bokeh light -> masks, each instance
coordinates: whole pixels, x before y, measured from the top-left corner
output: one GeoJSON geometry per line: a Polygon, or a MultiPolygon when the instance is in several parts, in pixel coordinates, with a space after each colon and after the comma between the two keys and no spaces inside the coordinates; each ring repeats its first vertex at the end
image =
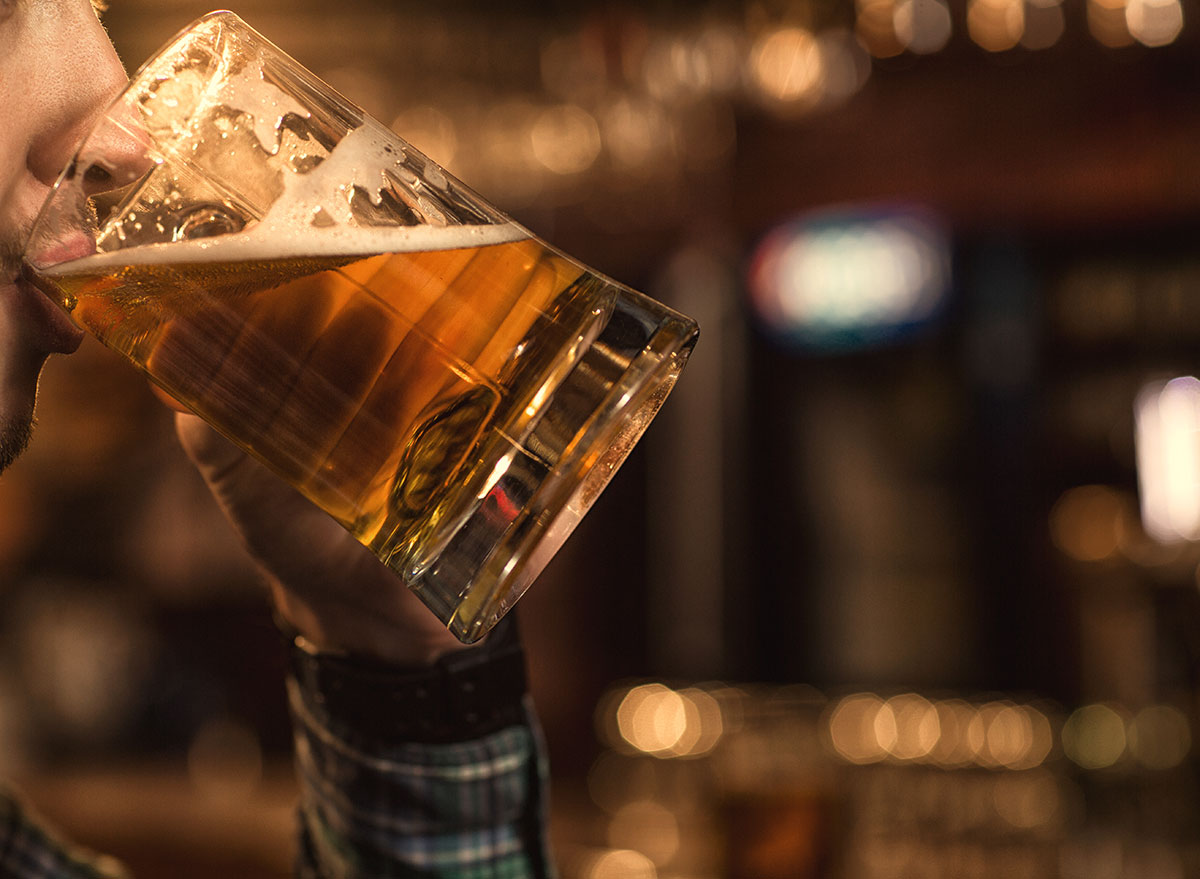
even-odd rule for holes
{"type": "Polygon", "coordinates": [[[695,686],[676,691],[660,683],[648,683],[632,687],[619,697],[610,697],[602,702],[597,714],[602,736],[615,745],[660,758],[689,758],[702,756],[712,750],[720,740],[726,727],[722,702],[717,696],[695,686]],[[615,730],[609,729],[606,716],[615,718],[615,730]]]}
{"type": "Polygon", "coordinates": [[[777,103],[805,106],[814,104],[820,99],[824,73],[824,66],[820,43],[811,31],[798,27],[785,27],[765,33],[755,44],[751,52],[750,71],[754,82],[766,98],[777,103]]]}
{"type": "Polygon", "coordinates": [[[1042,766],[1054,748],[1054,734],[1049,718],[1036,707],[999,700],[976,706],[958,698],[933,701],[914,693],[901,694],[885,700],[871,692],[846,696],[833,706],[825,719],[828,742],[840,757],[854,764],[871,764],[886,760],[930,764],[948,769],[975,766],[997,769],[1027,770],[1042,766]]]}
{"type": "Polygon", "coordinates": [[[1054,749],[1055,741],[1053,728],[1049,717],[1041,710],[1035,707],[1026,705],[1019,708],[1028,718],[1030,735],[1029,746],[1024,756],[1009,764],[1012,769],[1030,769],[1041,765],[1048,760],[1054,749]]]}
{"type": "Polygon", "coordinates": [[[876,723],[880,724],[880,719],[886,718],[894,732],[889,745],[885,746],[891,756],[901,760],[915,760],[927,756],[935,746],[940,736],[940,725],[938,711],[928,700],[918,694],[903,694],[890,698],[881,708],[876,723]]]}
{"type": "Polygon", "coordinates": [[[138,707],[141,692],[150,679],[158,653],[156,640],[136,606],[116,595],[64,581],[40,581],[29,596],[7,611],[7,618],[18,634],[9,644],[18,667],[26,670],[28,693],[35,714],[52,722],[62,738],[102,744],[119,735],[125,722],[138,707]]]}
{"type": "Polygon", "coordinates": [[[968,31],[972,40],[983,49],[992,52],[1001,52],[1015,48],[1020,42],[1023,36],[1025,27],[1025,13],[1024,0],[969,0],[968,4],[967,21],[968,31]]]}
{"type": "Polygon", "coordinates": [[[588,858],[579,871],[580,879],[656,879],[658,874],[653,862],[643,854],[634,850],[618,849],[603,852],[588,858]]]}
{"type": "Polygon", "coordinates": [[[1024,763],[1034,743],[1033,727],[1027,712],[1010,703],[1004,702],[993,702],[980,707],[967,730],[968,739],[979,763],[985,766],[1013,768],[1024,763]]]}
{"type": "Polygon", "coordinates": [[[863,764],[881,761],[887,756],[887,749],[893,745],[895,738],[894,717],[885,717],[882,723],[877,723],[885,701],[875,694],[864,693],[847,696],[837,703],[830,714],[827,727],[831,743],[835,751],[845,759],[853,763],[863,764]]]}
{"type": "Polygon", "coordinates": [[[1087,24],[1090,32],[1096,41],[1110,48],[1118,48],[1130,45],[1135,41],[1129,30],[1126,18],[1126,0],[1087,0],[1087,24]]]}
{"type": "Polygon", "coordinates": [[[652,754],[665,751],[672,747],[685,732],[687,719],[683,700],[677,693],[662,684],[652,683],[636,687],[630,690],[617,708],[617,723],[622,738],[636,750],[652,754]]]}
{"type": "Polygon", "coordinates": [[[1183,9],[1181,0],[1128,0],[1125,12],[1125,19],[1130,35],[1139,42],[1149,47],[1160,47],[1173,43],[1182,31],[1184,23],[1183,9]]]}
{"type": "Polygon", "coordinates": [[[869,53],[876,58],[890,58],[901,54],[905,48],[905,44],[896,31],[896,5],[894,0],[856,0],[856,34],[869,53]]]}
{"type": "Polygon", "coordinates": [[[1143,525],[1147,533],[1157,540],[1167,543],[1200,538],[1200,445],[1195,440],[1200,427],[1200,380],[1188,376],[1145,385],[1135,400],[1137,474],[1143,525]]]}
{"type": "Polygon", "coordinates": [[[1128,527],[1126,505],[1121,495],[1106,486],[1089,485],[1072,488],[1062,494],[1051,509],[1049,523],[1052,540],[1057,548],[1069,557],[1079,561],[1096,562],[1111,558],[1119,550],[1128,527]]]}
{"type": "Polygon", "coordinates": [[[836,212],[814,215],[779,226],[764,238],[753,255],[748,279],[753,306],[767,326],[791,342],[814,347],[846,347],[890,338],[922,325],[935,317],[944,302],[950,283],[950,260],[948,239],[937,223],[917,212],[884,212],[851,214],[836,212]]]}
{"type": "Polygon", "coordinates": [[[944,48],[952,35],[953,27],[950,9],[944,0],[900,0],[896,4],[894,14],[894,29],[897,39],[910,51],[916,54],[931,54],[944,48]]]}
{"type": "Polygon", "coordinates": [[[1082,768],[1092,770],[1107,768],[1117,763],[1126,752],[1127,740],[1125,720],[1114,708],[1104,704],[1091,704],[1078,709],[1069,716],[1062,729],[1062,747],[1067,757],[1082,768]]]}
{"type": "Polygon", "coordinates": [[[935,705],[939,721],[939,737],[929,755],[932,762],[940,766],[951,768],[966,765],[972,761],[973,755],[968,741],[967,732],[975,713],[971,705],[962,699],[946,699],[938,701],[935,705]]]}
{"type": "Polygon", "coordinates": [[[679,693],[685,707],[686,725],[685,729],[671,749],[674,754],[681,757],[697,757],[709,753],[722,738],[725,728],[721,705],[712,695],[700,688],[686,688],[679,693]]]}
{"type": "Polygon", "coordinates": [[[231,718],[220,717],[209,720],[197,730],[188,748],[187,757],[188,775],[195,789],[209,799],[225,802],[242,802],[257,790],[263,771],[263,751],[256,733],[247,725],[231,718]]]}
{"type": "Polygon", "coordinates": [[[603,141],[620,174],[637,173],[649,176],[673,160],[675,147],[670,119],[661,105],[644,97],[630,94],[616,97],[601,113],[601,129],[603,141]]]}
{"type": "Polygon", "coordinates": [[[577,174],[587,170],[594,164],[601,150],[600,131],[595,119],[581,107],[569,103],[543,109],[538,115],[530,131],[533,154],[541,164],[551,172],[561,175],[577,174]]]}
{"type": "Polygon", "coordinates": [[[1032,50],[1042,50],[1050,48],[1059,42],[1065,32],[1065,18],[1062,8],[1062,0],[1026,0],[1024,10],[1024,31],[1020,41],[1024,48],[1032,50]]]}

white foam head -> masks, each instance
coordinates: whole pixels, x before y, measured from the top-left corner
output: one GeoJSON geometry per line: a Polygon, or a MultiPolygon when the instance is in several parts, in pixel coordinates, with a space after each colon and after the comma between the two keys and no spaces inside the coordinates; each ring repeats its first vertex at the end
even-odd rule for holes
{"type": "MultiPolygon", "coordinates": [[[[350,206],[349,194],[357,188],[379,205],[383,187],[417,177],[406,166],[405,145],[388,129],[368,117],[363,125],[347,134],[327,157],[306,174],[284,166],[277,142],[272,152],[264,142],[266,174],[282,169],[283,190],[263,218],[248,223],[241,231],[217,236],[105,250],[58,266],[47,273],[58,274],[116,266],[218,262],[260,261],[301,256],[323,257],[364,256],[390,252],[411,252],[487,246],[529,237],[529,233],[511,221],[483,224],[461,225],[446,217],[433,200],[418,191],[429,182],[413,187],[414,198],[434,223],[408,226],[361,225],[350,206]]],[[[118,241],[119,219],[111,223],[102,240],[118,241]]],[[[439,172],[433,183],[447,179],[439,172]]]]}

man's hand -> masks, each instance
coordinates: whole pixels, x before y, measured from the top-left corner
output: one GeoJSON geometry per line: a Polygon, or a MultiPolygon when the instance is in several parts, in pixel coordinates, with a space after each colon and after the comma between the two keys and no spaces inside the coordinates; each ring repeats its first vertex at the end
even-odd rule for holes
{"type": "Polygon", "coordinates": [[[399,664],[429,664],[444,653],[464,647],[393,573],[335,521],[252,458],[220,436],[195,416],[178,412],[175,425],[181,442],[253,557],[266,575],[278,613],[319,649],[352,651],[399,664]]]}

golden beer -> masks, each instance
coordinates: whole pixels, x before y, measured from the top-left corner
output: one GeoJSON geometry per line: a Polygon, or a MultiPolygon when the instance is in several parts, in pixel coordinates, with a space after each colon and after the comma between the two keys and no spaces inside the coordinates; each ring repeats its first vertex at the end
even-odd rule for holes
{"type": "MultiPolygon", "coordinates": [[[[471,231],[486,243],[465,247],[385,253],[363,257],[339,255],[247,259],[239,248],[196,242],[164,249],[136,248],[74,260],[37,275],[36,282],[103,343],[127,356],[159,386],[273,467],[383,557],[399,567],[419,567],[432,546],[447,541],[457,520],[483,506],[490,517],[515,519],[524,500],[486,486],[499,461],[515,451],[542,471],[553,471],[571,437],[562,434],[570,416],[537,430],[543,406],[610,314],[617,287],[542,244],[501,227],[471,231]],[[206,262],[191,262],[192,252],[209,257],[206,262]]],[[[463,238],[466,230],[454,229],[445,238],[463,238]]]]}
{"type": "Polygon", "coordinates": [[[229,13],[213,13],[197,22],[141,70],[82,146],[43,207],[25,254],[33,280],[83,327],[146,373],[156,384],[289,481],[375,552],[465,642],[482,636],[522,594],[590,506],[666,398],[696,341],[695,322],[595,273],[524,231],[382,125],[342,98],[229,13]],[[98,193],[87,185],[94,165],[116,189],[98,193]]]}

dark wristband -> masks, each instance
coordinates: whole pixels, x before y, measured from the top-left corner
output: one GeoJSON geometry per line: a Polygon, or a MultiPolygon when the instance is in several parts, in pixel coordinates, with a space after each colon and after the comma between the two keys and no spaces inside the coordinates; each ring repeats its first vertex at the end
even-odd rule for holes
{"type": "Polygon", "coordinates": [[[429,667],[398,666],[363,656],[316,651],[303,637],[287,636],[290,671],[308,708],[340,734],[378,744],[421,743],[446,743],[474,739],[525,721],[526,670],[514,616],[510,615],[497,625],[482,645],[446,654],[429,667]]]}

